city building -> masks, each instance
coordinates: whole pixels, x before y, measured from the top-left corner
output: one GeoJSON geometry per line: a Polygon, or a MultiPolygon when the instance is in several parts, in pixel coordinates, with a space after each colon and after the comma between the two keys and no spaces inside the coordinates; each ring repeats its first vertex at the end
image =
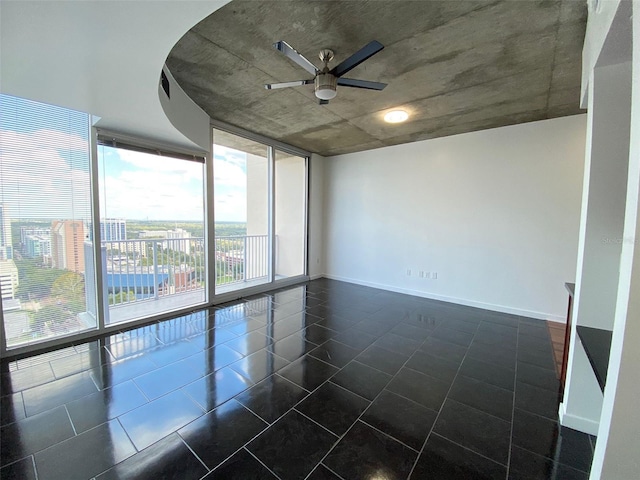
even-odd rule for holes
{"type": "Polygon", "coordinates": [[[70,270],[77,273],[84,273],[84,269],[85,263],[83,247],[85,237],[83,221],[73,220],[56,220],[52,222],[51,233],[51,248],[52,264],[53,268],[70,270]]]}
{"type": "MultiPolygon", "coordinates": [[[[274,276],[264,285],[220,296],[211,281],[201,317],[169,308],[135,320],[140,323],[99,326],[90,344],[86,334],[3,351],[3,410],[10,420],[2,430],[2,445],[11,445],[1,471],[17,478],[80,478],[185,475],[195,478],[388,478],[411,479],[506,478],[620,480],[637,479],[640,431],[638,366],[640,355],[640,0],[424,1],[183,1],[133,2],[2,2],[2,92],[91,113],[94,126],[111,138],[119,131],[124,145],[203,158],[211,174],[213,128],[240,137],[237,144],[258,146],[268,158],[266,210],[271,246],[288,225],[277,227],[274,168],[278,148],[307,157],[303,275],[284,282],[274,276]],[[549,331],[560,321],[567,359],[564,383],[556,370],[549,331]],[[62,346],[74,376],[58,378],[60,363],[37,351],[62,346]],[[371,60],[371,49],[349,56],[375,38],[385,45],[371,60]],[[410,117],[405,123],[385,123],[384,118],[398,108],[410,117]],[[251,310],[256,295],[270,300],[267,312],[251,310]],[[54,419],[63,424],[57,437],[32,433],[50,429],[54,419]],[[331,58],[336,58],[324,71],[316,56],[331,58]],[[131,394],[125,410],[116,389],[131,394]],[[568,318],[565,285],[572,282],[568,318]]],[[[207,231],[214,221],[207,188],[207,231]]],[[[273,270],[278,250],[271,247],[267,255],[273,270]]]]}
{"type": "Polygon", "coordinates": [[[0,260],[11,260],[13,257],[13,252],[12,237],[10,213],[5,204],[0,203],[0,260]]]}
{"type": "Polygon", "coordinates": [[[19,284],[19,279],[18,270],[13,260],[0,260],[0,281],[1,293],[3,302],[6,301],[15,299],[17,292],[17,288],[19,284]]]}
{"type": "Polygon", "coordinates": [[[24,244],[26,257],[27,256],[31,258],[42,257],[44,263],[48,263],[51,256],[51,238],[50,233],[47,235],[26,235],[24,244]]]}
{"type": "Polygon", "coordinates": [[[116,241],[127,240],[126,223],[126,219],[110,218],[100,219],[100,233],[102,242],[116,241]]]}

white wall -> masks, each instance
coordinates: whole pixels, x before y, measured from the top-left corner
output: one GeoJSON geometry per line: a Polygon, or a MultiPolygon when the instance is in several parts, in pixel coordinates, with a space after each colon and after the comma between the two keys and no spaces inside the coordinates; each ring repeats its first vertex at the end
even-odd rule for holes
{"type": "Polygon", "coordinates": [[[328,158],[324,165],[326,276],[413,294],[539,318],[565,321],[567,299],[564,283],[575,278],[585,139],[586,115],[580,115],[477,132],[328,158]],[[437,279],[419,278],[419,271],[437,272],[437,279]]]}

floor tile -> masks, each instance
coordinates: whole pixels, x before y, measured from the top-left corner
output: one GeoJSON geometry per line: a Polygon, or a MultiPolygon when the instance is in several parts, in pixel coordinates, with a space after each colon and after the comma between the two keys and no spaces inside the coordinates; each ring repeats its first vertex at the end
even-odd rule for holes
{"type": "Polygon", "coordinates": [[[282,480],[305,478],[339,438],[294,410],[288,413],[249,444],[247,448],[282,480]]]}
{"type": "Polygon", "coordinates": [[[337,342],[332,339],[322,345],[311,351],[309,355],[326,362],[339,368],[343,367],[359,354],[359,351],[348,346],[337,342]]]}
{"type": "Polygon", "coordinates": [[[445,438],[504,465],[508,463],[510,439],[511,423],[503,420],[457,402],[447,398],[434,428],[434,432],[445,438]]]}
{"type": "Polygon", "coordinates": [[[210,374],[184,387],[182,391],[186,393],[202,407],[207,412],[215,408],[253,385],[253,383],[242,375],[229,367],[225,367],[215,372],[210,374]]]}
{"type": "Polygon", "coordinates": [[[411,480],[420,480],[424,479],[435,480],[489,480],[504,479],[507,471],[506,467],[489,459],[451,442],[436,434],[432,434],[429,439],[416,464],[411,476],[411,480]]]}
{"type": "Polygon", "coordinates": [[[240,448],[268,426],[265,422],[234,399],[226,403],[182,428],[177,432],[205,464],[210,469],[215,468],[235,451],[240,448]]]}
{"type": "Polygon", "coordinates": [[[513,392],[508,390],[503,389],[484,382],[467,377],[461,375],[457,377],[453,384],[448,397],[456,401],[483,411],[500,418],[506,421],[511,422],[513,410],[513,392]]]}
{"type": "Polygon", "coordinates": [[[386,388],[392,392],[414,401],[432,410],[439,411],[442,404],[449,389],[449,384],[411,369],[405,367],[400,370],[386,388]]]}
{"type": "Polygon", "coordinates": [[[382,335],[390,331],[394,327],[394,323],[381,322],[370,319],[366,319],[359,322],[353,325],[353,328],[371,335],[378,336],[382,335]]]}
{"type": "Polygon", "coordinates": [[[551,370],[555,370],[555,362],[552,351],[544,351],[530,350],[518,349],[517,358],[518,361],[535,365],[551,370]]]}
{"type": "Polygon", "coordinates": [[[431,429],[437,417],[437,412],[388,391],[383,391],[366,411],[361,420],[409,446],[415,449],[420,450],[431,429]]]}
{"type": "Polygon", "coordinates": [[[264,349],[249,355],[237,361],[230,365],[231,368],[252,382],[256,383],[271,375],[290,363],[290,362],[269,351],[274,347],[269,347],[269,349],[264,349]]]}
{"type": "Polygon", "coordinates": [[[66,410],[63,405],[54,409],[19,421],[0,428],[0,464],[4,466],[74,436],[74,431],[66,410]]]}
{"type": "Polygon", "coordinates": [[[472,333],[463,332],[456,330],[445,328],[444,329],[442,325],[435,329],[431,336],[435,338],[450,342],[459,345],[466,347],[470,345],[472,340],[474,336],[472,333]]]}
{"type": "Polygon", "coordinates": [[[264,348],[274,343],[274,340],[261,333],[255,332],[237,337],[225,343],[225,345],[242,354],[243,355],[248,355],[264,348]]]}
{"type": "Polygon", "coordinates": [[[106,363],[98,368],[94,368],[90,372],[91,377],[99,389],[105,389],[132,379],[149,372],[155,370],[158,366],[150,360],[144,356],[139,357],[132,357],[121,360],[106,363]]]}
{"type": "Polygon", "coordinates": [[[305,389],[311,391],[315,389],[335,374],[339,369],[308,355],[305,356],[288,365],[278,372],[278,374],[295,383],[305,389]]]}
{"type": "Polygon", "coordinates": [[[215,470],[202,479],[208,479],[212,480],[216,479],[233,480],[278,480],[275,476],[251,454],[247,450],[243,448],[231,457],[215,470]]]}
{"type": "Polygon", "coordinates": [[[131,380],[108,389],[103,390],[69,403],[66,406],[75,429],[77,433],[81,433],[119,416],[148,402],[148,400],[131,380]]]}
{"type": "Polygon", "coordinates": [[[359,355],[356,357],[356,361],[372,367],[391,375],[395,375],[408,359],[410,357],[390,351],[374,345],[372,345],[359,355]]]}
{"type": "Polygon", "coordinates": [[[176,391],[135,409],[119,417],[120,422],[138,450],[142,450],[185,425],[203,414],[202,409],[191,399],[181,391],[176,391]]]}
{"type": "Polygon", "coordinates": [[[124,480],[128,479],[145,480],[154,480],[158,479],[169,480],[198,480],[207,473],[207,469],[195,456],[183,442],[177,434],[172,434],[120,463],[114,467],[97,476],[95,480],[124,480]]]}
{"type": "Polygon", "coordinates": [[[536,480],[588,480],[589,477],[588,473],[560,464],[556,463],[545,457],[533,453],[513,445],[511,453],[510,471],[509,479],[536,480]]]}
{"type": "Polygon", "coordinates": [[[341,332],[350,328],[360,321],[357,319],[352,319],[341,317],[334,315],[329,315],[322,318],[316,324],[335,331],[341,332]]]}
{"type": "Polygon", "coordinates": [[[560,388],[560,382],[555,371],[543,368],[530,364],[519,362],[517,366],[517,381],[555,392],[558,392],[560,388]]]}
{"type": "Polygon", "coordinates": [[[515,369],[516,355],[516,348],[506,347],[502,345],[487,345],[473,341],[467,352],[467,357],[475,358],[487,363],[493,364],[505,368],[515,369]]]}
{"type": "Polygon", "coordinates": [[[289,361],[294,361],[308,353],[317,347],[317,344],[307,341],[298,333],[297,333],[276,342],[273,346],[273,352],[279,356],[289,361]]]}
{"type": "Polygon", "coordinates": [[[5,425],[25,418],[26,415],[21,391],[17,393],[8,395],[0,398],[0,425],[5,425]]]}
{"type": "Polygon", "coordinates": [[[37,480],[35,471],[34,460],[32,456],[28,457],[8,465],[0,467],[0,477],[4,480],[37,480]]]}
{"type": "Polygon", "coordinates": [[[228,330],[234,333],[239,336],[246,334],[265,326],[265,322],[254,318],[249,318],[229,327],[228,326],[228,330]]]}
{"type": "Polygon", "coordinates": [[[363,364],[356,361],[352,361],[331,379],[331,381],[369,400],[373,400],[382,390],[388,384],[392,377],[385,373],[363,364]]]}
{"type": "Polygon", "coordinates": [[[392,333],[387,333],[379,338],[374,344],[375,345],[400,354],[409,356],[415,352],[422,344],[422,341],[413,339],[408,339],[392,333]]]}
{"type": "Polygon", "coordinates": [[[0,395],[3,396],[23,390],[45,384],[56,379],[49,363],[45,363],[31,367],[10,372],[3,372],[0,376],[0,395]]]}
{"type": "Polygon", "coordinates": [[[95,348],[72,355],[67,356],[51,361],[51,367],[57,379],[85,371],[89,370],[96,365],[103,365],[114,360],[110,353],[104,348],[95,348]]]}
{"type": "Polygon", "coordinates": [[[377,336],[354,329],[349,329],[340,333],[334,337],[334,340],[346,345],[359,351],[362,351],[374,342],[377,338],[377,336]]]}
{"type": "Polygon", "coordinates": [[[590,445],[588,435],[564,427],[560,427],[557,421],[551,420],[516,408],[514,413],[513,430],[513,441],[514,445],[568,466],[584,471],[589,470],[593,454],[590,445]]]}
{"type": "Polygon", "coordinates": [[[473,343],[489,346],[506,347],[512,349],[516,349],[518,339],[516,334],[503,334],[503,332],[497,333],[480,330],[474,335],[473,343]]]}
{"type": "MultiPolygon", "coordinates": [[[[133,379],[138,388],[151,400],[155,399],[192,382],[205,375],[205,370],[202,365],[202,359],[196,358],[187,358],[151,371],[133,379]]],[[[239,358],[242,358],[240,354],[229,349],[235,355],[239,358]]]]}
{"type": "Polygon", "coordinates": [[[324,465],[320,464],[312,473],[306,480],[342,480],[341,478],[332,472],[327,468],[324,465]]]}
{"type": "Polygon", "coordinates": [[[158,366],[168,365],[195,354],[200,350],[197,345],[185,340],[172,343],[160,345],[149,352],[146,357],[158,366]]]}
{"type": "Polygon", "coordinates": [[[237,337],[233,332],[222,328],[212,328],[204,333],[190,337],[189,337],[188,341],[192,343],[202,350],[210,348],[224,343],[237,337]]]}
{"type": "Polygon", "coordinates": [[[424,340],[431,335],[431,330],[408,324],[404,323],[400,323],[390,330],[391,333],[404,337],[411,339],[420,340],[424,340]]]}
{"type": "Polygon", "coordinates": [[[420,348],[419,351],[453,362],[460,363],[464,358],[468,348],[435,338],[427,338],[420,348]]]}
{"type": "Polygon", "coordinates": [[[296,406],[296,410],[316,421],[335,434],[339,436],[343,435],[369,405],[368,401],[357,395],[328,381],[314,392],[302,402],[296,406]]]}
{"type": "Polygon", "coordinates": [[[304,339],[317,345],[319,345],[329,340],[339,334],[338,332],[317,324],[315,324],[306,328],[299,333],[304,339]]]}
{"type": "Polygon", "coordinates": [[[368,426],[361,422],[357,422],[332,450],[323,462],[332,470],[342,477],[348,479],[365,479],[370,478],[407,479],[418,453],[386,435],[368,426]]]}
{"type": "Polygon", "coordinates": [[[91,478],[136,453],[136,450],[117,420],[110,421],[40,452],[35,455],[36,468],[39,480],[55,479],[76,480],[84,480],[91,478]]]}
{"type": "Polygon", "coordinates": [[[516,382],[515,395],[515,404],[517,408],[555,420],[558,416],[558,407],[560,402],[559,393],[544,389],[520,382],[516,382]]]}
{"type": "Polygon", "coordinates": [[[235,399],[241,403],[268,423],[272,423],[285,413],[309,393],[290,381],[278,375],[272,375],[239,395],[235,399]]]}
{"type": "Polygon", "coordinates": [[[429,354],[422,351],[418,351],[412,356],[406,364],[406,367],[438,379],[444,382],[451,383],[456,375],[461,364],[457,362],[452,362],[429,354]]]}
{"type": "Polygon", "coordinates": [[[479,360],[471,358],[465,358],[458,374],[466,376],[506,389],[513,391],[515,379],[515,370],[511,370],[483,362],[479,360]]]}
{"type": "Polygon", "coordinates": [[[23,391],[23,396],[25,408],[27,416],[34,415],[96,392],[98,389],[87,372],[83,372],[23,391]]]}

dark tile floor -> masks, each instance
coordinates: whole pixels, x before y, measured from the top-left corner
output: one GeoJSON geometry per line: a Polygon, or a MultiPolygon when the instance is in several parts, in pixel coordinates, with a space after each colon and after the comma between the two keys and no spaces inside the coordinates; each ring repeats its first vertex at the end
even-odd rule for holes
{"type": "Polygon", "coordinates": [[[593,437],[558,426],[558,387],[554,349],[547,325],[541,321],[464,307],[324,279],[109,336],[95,341],[1,364],[1,479],[13,479],[265,479],[587,479],[593,451],[593,437]]]}

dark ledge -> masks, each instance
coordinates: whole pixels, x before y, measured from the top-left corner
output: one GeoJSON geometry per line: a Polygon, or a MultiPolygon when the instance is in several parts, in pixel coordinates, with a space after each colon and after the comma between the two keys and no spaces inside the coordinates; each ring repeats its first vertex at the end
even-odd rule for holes
{"type": "Polygon", "coordinates": [[[612,331],[583,326],[577,326],[577,331],[591,365],[593,369],[601,389],[603,393],[606,382],[612,335],[612,331]]]}

